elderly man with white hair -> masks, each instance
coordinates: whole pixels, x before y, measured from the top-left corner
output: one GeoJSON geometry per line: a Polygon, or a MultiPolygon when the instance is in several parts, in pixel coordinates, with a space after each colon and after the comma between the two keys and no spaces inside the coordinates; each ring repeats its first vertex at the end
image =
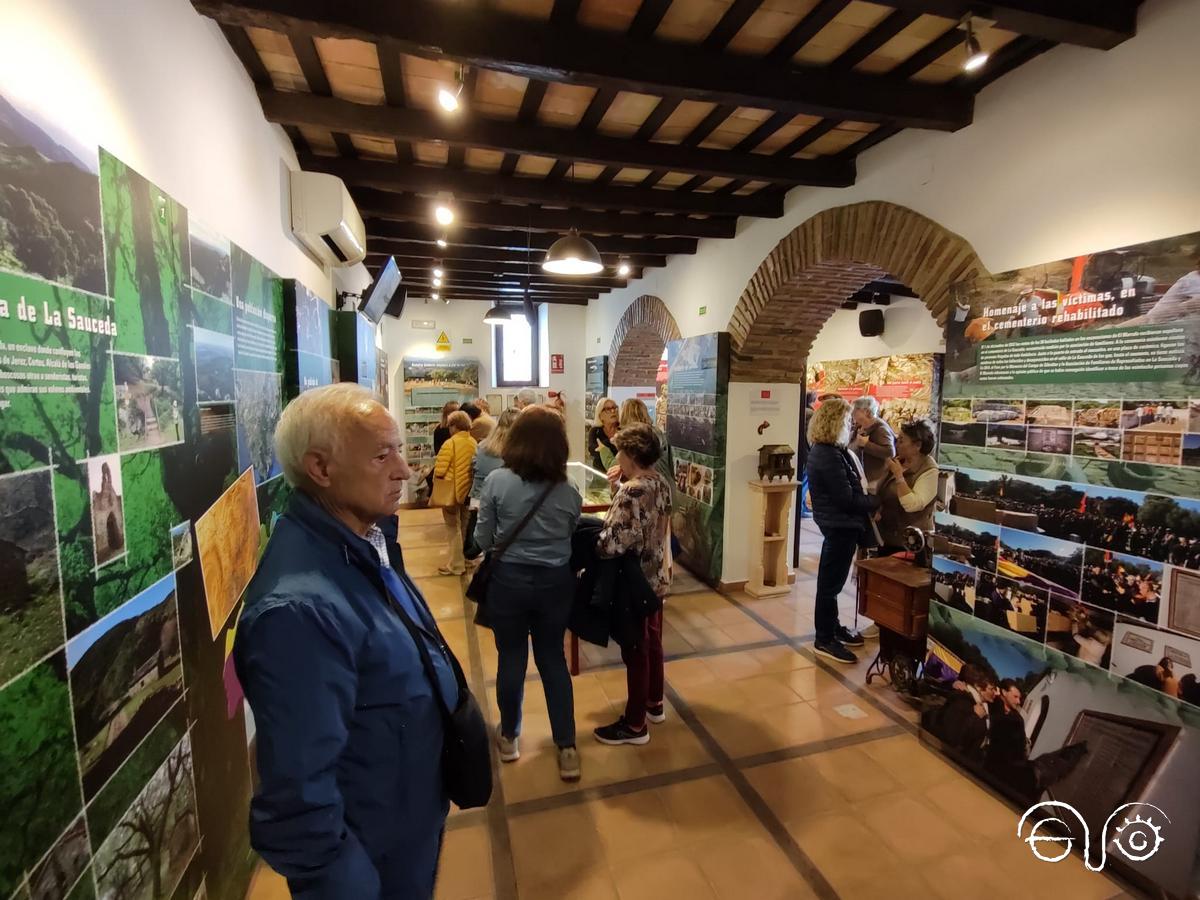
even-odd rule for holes
{"type": "Polygon", "coordinates": [[[515,405],[518,410],[522,410],[530,406],[538,404],[538,395],[536,391],[531,388],[523,388],[517,394],[515,400],[515,405]]]}
{"type": "Polygon", "coordinates": [[[259,788],[250,805],[251,844],[275,870],[286,876],[293,898],[375,900],[432,897],[448,803],[441,772],[444,727],[438,696],[454,711],[464,684],[460,670],[417,588],[404,572],[394,514],[410,470],[401,453],[402,438],[398,424],[373,394],[356,384],[342,383],[302,393],[285,408],[275,433],[277,453],[293,493],[248,588],[234,649],[236,669],[256,719],[259,788]]]}
{"type": "Polygon", "coordinates": [[[874,396],[860,396],[853,401],[851,418],[853,427],[851,446],[860,459],[869,486],[873,491],[887,471],[887,461],[895,456],[895,436],[889,425],[879,417],[879,404],[874,396]]]}

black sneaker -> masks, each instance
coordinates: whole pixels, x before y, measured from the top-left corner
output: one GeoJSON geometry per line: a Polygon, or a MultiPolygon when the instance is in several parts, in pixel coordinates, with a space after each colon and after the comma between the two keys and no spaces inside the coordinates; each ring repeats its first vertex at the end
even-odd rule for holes
{"type": "Polygon", "coordinates": [[[603,744],[616,746],[624,744],[643,745],[649,742],[650,738],[648,727],[644,726],[640,731],[632,729],[622,717],[612,724],[594,729],[594,735],[597,741],[603,744]]]}
{"type": "Polygon", "coordinates": [[[858,659],[856,655],[845,647],[841,641],[836,639],[819,640],[814,643],[814,652],[818,655],[843,664],[855,664],[858,659]]]}
{"type": "Polygon", "coordinates": [[[848,647],[862,647],[865,643],[864,637],[859,633],[839,624],[836,633],[836,638],[842,644],[848,647]]]}
{"type": "Polygon", "coordinates": [[[664,723],[666,719],[665,706],[662,702],[656,705],[648,705],[646,708],[646,718],[649,723],[658,724],[664,723]]]}

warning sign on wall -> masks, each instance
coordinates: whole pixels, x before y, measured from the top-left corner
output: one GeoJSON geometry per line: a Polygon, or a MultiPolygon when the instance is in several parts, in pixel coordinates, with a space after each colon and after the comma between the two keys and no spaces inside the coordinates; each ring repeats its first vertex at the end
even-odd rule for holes
{"type": "Polygon", "coordinates": [[[435,349],[438,351],[451,351],[451,342],[446,332],[444,330],[439,333],[435,345],[435,349]]]}

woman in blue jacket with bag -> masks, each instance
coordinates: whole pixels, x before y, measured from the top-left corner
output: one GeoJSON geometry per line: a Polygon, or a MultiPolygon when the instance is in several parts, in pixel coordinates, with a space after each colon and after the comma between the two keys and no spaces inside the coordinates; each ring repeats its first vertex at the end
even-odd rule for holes
{"type": "Polygon", "coordinates": [[[824,538],[819,563],[814,612],[816,636],[814,652],[839,663],[852,664],[858,659],[848,647],[863,646],[862,636],[839,623],[837,599],[845,584],[858,547],[874,544],[871,516],[880,504],[877,498],[867,493],[865,476],[858,460],[847,448],[850,431],[850,405],[842,397],[826,399],[813,414],[808,427],[809,451],[807,463],[808,485],[814,519],[824,538]]]}

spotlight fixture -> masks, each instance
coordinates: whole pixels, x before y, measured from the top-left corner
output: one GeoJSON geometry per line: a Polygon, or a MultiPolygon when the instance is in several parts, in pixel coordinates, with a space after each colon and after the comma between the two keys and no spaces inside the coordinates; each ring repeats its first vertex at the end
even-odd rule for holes
{"type": "Polygon", "coordinates": [[[498,303],[489,309],[485,315],[483,320],[485,324],[494,325],[504,324],[513,318],[513,310],[498,303]]]}
{"type": "Polygon", "coordinates": [[[433,286],[438,287],[442,285],[443,279],[435,276],[432,280],[433,286]]]}
{"type": "Polygon", "coordinates": [[[439,225],[447,226],[453,223],[455,218],[453,210],[446,204],[442,203],[437,205],[434,211],[435,219],[439,225]]]}
{"type": "Polygon", "coordinates": [[[440,294],[437,292],[432,292],[430,296],[435,301],[440,299],[440,294]]]}
{"type": "Polygon", "coordinates": [[[435,266],[432,270],[433,276],[437,278],[442,278],[445,274],[443,269],[439,266],[435,266]]]}
{"type": "Polygon", "coordinates": [[[603,264],[599,253],[592,243],[580,235],[577,229],[571,228],[566,236],[559,239],[550,247],[542,264],[543,270],[554,274],[569,275],[586,275],[595,274],[603,270],[603,264]]]}
{"type": "Polygon", "coordinates": [[[445,297],[442,302],[447,305],[451,304],[450,303],[450,297],[445,297]]]}
{"type": "Polygon", "coordinates": [[[962,65],[963,70],[967,72],[975,72],[982,68],[988,61],[989,55],[982,47],[973,30],[972,18],[968,16],[965,20],[965,29],[966,33],[965,44],[966,57],[962,65]]]}
{"type": "Polygon", "coordinates": [[[465,79],[465,71],[461,67],[456,74],[456,85],[452,88],[445,85],[438,90],[437,99],[441,108],[447,112],[456,112],[460,107],[460,99],[463,91],[465,79]]]}
{"type": "Polygon", "coordinates": [[[627,260],[621,259],[617,268],[617,274],[622,277],[625,277],[629,275],[631,271],[631,267],[627,260]]]}
{"type": "Polygon", "coordinates": [[[445,249],[448,245],[447,241],[443,238],[438,238],[436,241],[436,245],[440,248],[445,249]]]}

